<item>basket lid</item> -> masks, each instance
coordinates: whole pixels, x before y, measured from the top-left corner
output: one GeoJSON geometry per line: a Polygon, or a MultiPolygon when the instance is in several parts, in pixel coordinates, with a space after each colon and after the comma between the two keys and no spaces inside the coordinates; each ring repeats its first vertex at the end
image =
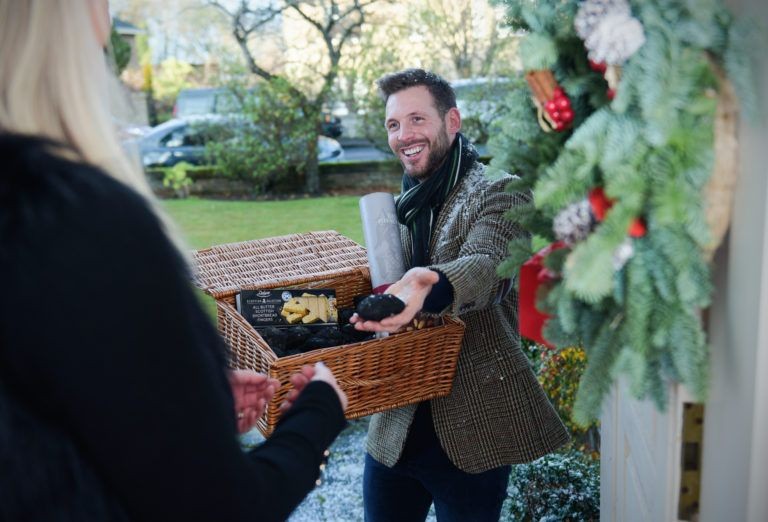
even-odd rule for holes
{"type": "Polygon", "coordinates": [[[246,288],[263,288],[298,279],[356,271],[367,267],[368,262],[365,248],[335,231],[318,231],[219,245],[192,252],[197,271],[194,278],[194,284],[216,299],[233,295],[246,288]]]}

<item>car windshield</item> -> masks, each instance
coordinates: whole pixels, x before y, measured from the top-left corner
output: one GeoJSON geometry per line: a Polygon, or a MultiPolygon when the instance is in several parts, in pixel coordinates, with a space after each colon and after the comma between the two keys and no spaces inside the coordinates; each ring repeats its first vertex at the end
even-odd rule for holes
{"type": "Polygon", "coordinates": [[[215,109],[214,113],[222,114],[239,112],[243,110],[243,104],[233,92],[227,90],[216,93],[215,109]]]}
{"type": "Polygon", "coordinates": [[[202,93],[198,94],[190,94],[179,97],[177,103],[177,116],[204,115],[212,112],[212,98],[210,95],[202,93]]]}
{"type": "Polygon", "coordinates": [[[242,132],[243,124],[238,124],[232,125],[232,122],[206,122],[193,122],[179,127],[173,130],[160,140],[161,145],[167,147],[176,147],[203,146],[209,141],[223,141],[234,138],[237,129],[242,132]]]}

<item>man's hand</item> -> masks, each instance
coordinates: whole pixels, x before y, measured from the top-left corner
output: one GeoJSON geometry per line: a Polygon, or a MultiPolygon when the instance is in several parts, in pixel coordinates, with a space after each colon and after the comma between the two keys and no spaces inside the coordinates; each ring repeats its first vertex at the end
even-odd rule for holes
{"type": "Polygon", "coordinates": [[[355,314],[350,318],[350,323],[354,324],[357,330],[379,332],[395,332],[411,322],[417,313],[422,309],[425,300],[440,277],[438,273],[423,267],[417,267],[411,269],[398,281],[389,287],[385,293],[393,294],[405,302],[406,308],[399,314],[383,319],[379,322],[373,321],[365,321],[355,314]]]}
{"type": "Polygon", "coordinates": [[[257,372],[248,370],[234,370],[229,372],[228,376],[234,399],[238,431],[244,433],[250,430],[264,413],[267,403],[271,400],[279,386],[279,381],[257,372]]]}

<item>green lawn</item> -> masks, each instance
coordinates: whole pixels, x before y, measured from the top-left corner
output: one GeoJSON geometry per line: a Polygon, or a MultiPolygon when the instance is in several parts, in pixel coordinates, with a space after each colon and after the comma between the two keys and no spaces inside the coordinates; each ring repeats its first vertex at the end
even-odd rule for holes
{"type": "Polygon", "coordinates": [[[219,244],[312,231],[335,230],[363,245],[362,230],[357,196],[338,196],[277,201],[231,201],[192,199],[178,200],[166,200],[161,203],[174,221],[178,224],[185,239],[191,248],[197,249],[219,244]]]}
{"type": "MultiPolygon", "coordinates": [[[[337,197],[307,198],[281,201],[229,201],[196,199],[174,200],[163,200],[162,204],[177,225],[190,248],[197,249],[220,244],[312,231],[334,230],[363,245],[362,229],[357,196],[339,196],[337,197]]],[[[213,300],[201,292],[197,292],[204,307],[215,322],[216,308],[213,300]]]]}

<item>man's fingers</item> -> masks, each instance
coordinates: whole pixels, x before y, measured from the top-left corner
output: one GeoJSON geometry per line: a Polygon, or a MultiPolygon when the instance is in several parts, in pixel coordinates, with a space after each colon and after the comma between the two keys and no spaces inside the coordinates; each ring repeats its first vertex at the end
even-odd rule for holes
{"type": "Polygon", "coordinates": [[[388,327],[384,325],[380,322],[370,321],[360,321],[355,324],[355,329],[360,331],[377,332],[392,332],[397,331],[398,328],[388,327]]]}

